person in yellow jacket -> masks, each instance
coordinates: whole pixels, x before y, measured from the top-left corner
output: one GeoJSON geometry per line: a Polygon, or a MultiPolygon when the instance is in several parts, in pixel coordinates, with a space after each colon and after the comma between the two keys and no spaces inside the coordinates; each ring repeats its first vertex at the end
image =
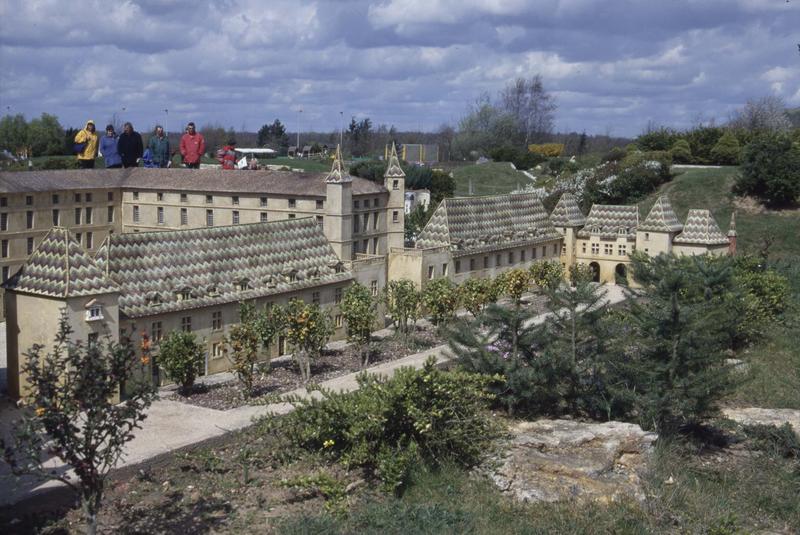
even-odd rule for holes
{"type": "Polygon", "coordinates": [[[77,157],[81,169],[89,169],[94,168],[95,160],[97,156],[98,146],[98,137],[95,131],[95,123],[90,119],[86,124],[85,128],[77,133],[74,140],[77,157]],[[79,144],[83,146],[79,151],[79,144]]]}

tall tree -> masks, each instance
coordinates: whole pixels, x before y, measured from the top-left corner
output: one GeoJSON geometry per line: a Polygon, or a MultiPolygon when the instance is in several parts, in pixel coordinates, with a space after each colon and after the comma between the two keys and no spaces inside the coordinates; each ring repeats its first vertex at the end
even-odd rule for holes
{"type": "Polygon", "coordinates": [[[270,145],[284,152],[286,151],[289,145],[289,139],[285,127],[277,117],[272,124],[264,124],[259,130],[257,136],[257,143],[259,147],[262,147],[270,145]]]}
{"type": "Polygon", "coordinates": [[[7,115],[0,119],[0,149],[5,149],[12,153],[14,153],[28,143],[28,125],[22,113],[15,115],[7,115]]]}
{"type": "Polygon", "coordinates": [[[552,133],[554,125],[554,115],[557,108],[554,97],[545,90],[541,74],[537,73],[529,79],[518,78],[505,87],[500,94],[501,105],[504,110],[514,116],[520,130],[523,134],[525,145],[530,143],[544,141],[547,135],[552,133]]]}
{"type": "Polygon", "coordinates": [[[744,106],[733,113],[729,122],[729,126],[738,129],[767,132],[777,132],[788,131],[791,127],[791,123],[786,114],[786,107],[784,101],[778,96],[767,96],[757,100],[748,100],[744,106]]]}

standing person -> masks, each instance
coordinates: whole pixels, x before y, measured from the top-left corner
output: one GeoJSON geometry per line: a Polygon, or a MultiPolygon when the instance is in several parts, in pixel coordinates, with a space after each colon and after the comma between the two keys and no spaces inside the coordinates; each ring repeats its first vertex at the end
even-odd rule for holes
{"type": "Polygon", "coordinates": [[[236,169],[236,155],[235,151],[236,141],[233,139],[229,139],[226,146],[217,151],[217,159],[222,164],[222,168],[226,170],[232,170],[236,169]]]}
{"type": "Polygon", "coordinates": [[[164,168],[168,167],[170,160],[170,144],[162,126],[157,125],[155,129],[154,135],[150,137],[147,147],[150,151],[154,167],[164,168]]]}
{"type": "Polygon", "coordinates": [[[95,160],[98,149],[98,137],[95,131],[95,124],[93,120],[89,120],[86,124],[85,128],[77,133],[74,139],[74,145],[82,145],[82,150],[76,150],[77,158],[81,169],[89,169],[94,168],[95,160]]]}
{"type": "Polygon", "coordinates": [[[142,139],[140,134],[136,132],[130,122],[124,123],[124,132],[119,136],[118,143],[118,151],[122,159],[122,163],[124,168],[134,167],[138,166],[138,162],[142,157],[144,152],[142,139]]]}
{"type": "Polygon", "coordinates": [[[108,124],[106,127],[106,135],[100,138],[99,145],[100,152],[104,159],[106,168],[122,168],[122,161],[117,149],[118,139],[112,124],[108,124]]]}
{"type": "Polygon", "coordinates": [[[203,136],[196,131],[194,122],[188,122],[186,133],[182,137],[180,143],[180,150],[183,160],[187,167],[196,169],[200,167],[200,161],[205,149],[205,142],[203,136]]]}

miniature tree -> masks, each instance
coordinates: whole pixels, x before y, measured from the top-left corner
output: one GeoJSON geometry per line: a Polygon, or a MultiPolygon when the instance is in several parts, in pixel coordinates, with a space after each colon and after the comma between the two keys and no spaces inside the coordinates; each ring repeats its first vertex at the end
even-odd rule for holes
{"type": "Polygon", "coordinates": [[[532,278],[532,282],[541,288],[545,289],[557,287],[563,280],[563,268],[560,263],[553,261],[537,262],[530,267],[530,271],[532,278]]]}
{"type": "Polygon", "coordinates": [[[429,315],[433,324],[439,327],[454,317],[459,303],[459,296],[458,287],[451,282],[448,278],[440,278],[429,282],[424,288],[422,294],[422,303],[429,315]]]}
{"type": "Polygon", "coordinates": [[[204,349],[197,341],[194,333],[179,331],[172,331],[160,344],[160,349],[158,357],[159,364],[169,378],[177,384],[181,393],[185,395],[190,392],[198,375],[202,372],[204,363],[204,349]]]}
{"type": "Polygon", "coordinates": [[[520,307],[523,294],[530,288],[532,277],[531,272],[517,268],[508,271],[504,273],[501,285],[504,294],[508,295],[512,300],[512,302],[516,308],[520,307]]]}
{"type": "Polygon", "coordinates": [[[411,327],[416,321],[419,315],[420,301],[420,295],[411,281],[404,279],[399,280],[390,280],[387,285],[384,298],[388,312],[397,331],[399,331],[403,336],[407,336],[411,327]]]}
{"type": "Polygon", "coordinates": [[[244,303],[240,304],[240,322],[229,329],[228,335],[225,339],[226,347],[226,355],[231,364],[232,369],[236,375],[243,389],[245,397],[249,398],[252,394],[256,365],[258,361],[258,350],[262,343],[262,338],[257,328],[257,317],[253,304],[244,303]]]}
{"type": "Polygon", "coordinates": [[[294,358],[300,369],[301,375],[306,384],[310,379],[311,373],[310,366],[312,361],[318,358],[334,331],[333,323],[328,313],[324,311],[316,304],[305,304],[302,300],[294,299],[289,302],[287,309],[287,339],[294,349],[294,358]]]}
{"type": "Polygon", "coordinates": [[[366,287],[358,283],[354,283],[345,291],[340,308],[346,323],[348,340],[355,345],[361,357],[362,369],[368,365],[369,360],[371,333],[376,321],[376,304],[369,291],[366,287]]]}
{"type": "Polygon", "coordinates": [[[492,280],[488,278],[469,278],[460,287],[461,301],[463,305],[472,315],[475,319],[490,303],[497,301],[497,295],[496,286],[492,280]]]}
{"type": "Polygon", "coordinates": [[[44,355],[44,346],[35,345],[29,350],[23,369],[31,386],[31,392],[28,403],[34,412],[24,415],[16,425],[16,433],[9,444],[0,441],[6,461],[15,475],[32,475],[64,482],[80,495],[88,533],[96,533],[98,512],[101,506],[106,477],[122,456],[124,445],[133,438],[133,432],[146,417],[145,412],[155,395],[152,386],[135,378],[136,369],[144,377],[144,367],[149,361],[149,346],[143,342],[141,359],[137,359],[132,347],[107,340],[85,345],[71,341],[72,330],[65,312],[61,318],[52,350],[44,355]],[[61,473],[41,466],[42,454],[56,457],[71,467],[78,482],[67,471],[61,473]],[[122,383],[127,385],[125,403],[114,403],[122,383]]]}
{"type": "Polygon", "coordinates": [[[286,312],[284,308],[270,302],[266,307],[256,313],[255,322],[255,328],[261,340],[262,346],[268,353],[278,336],[284,332],[286,328],[286,312]]]}

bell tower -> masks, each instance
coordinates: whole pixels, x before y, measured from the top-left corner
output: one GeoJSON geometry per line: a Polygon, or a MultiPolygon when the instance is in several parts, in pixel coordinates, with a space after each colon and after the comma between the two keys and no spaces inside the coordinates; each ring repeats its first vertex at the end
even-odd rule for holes
{"type": "Polygon", "coordinates": [[[392,248],[404,248],[404,223],[405,189],[405,174],[400,165],[395,145],[393,142],[389,155],[387,169],[384,175],[385,182],[385,186],[389,193],[389,197],[386,209],[387,233],[387,252],[391,252],[392,248]]]}

